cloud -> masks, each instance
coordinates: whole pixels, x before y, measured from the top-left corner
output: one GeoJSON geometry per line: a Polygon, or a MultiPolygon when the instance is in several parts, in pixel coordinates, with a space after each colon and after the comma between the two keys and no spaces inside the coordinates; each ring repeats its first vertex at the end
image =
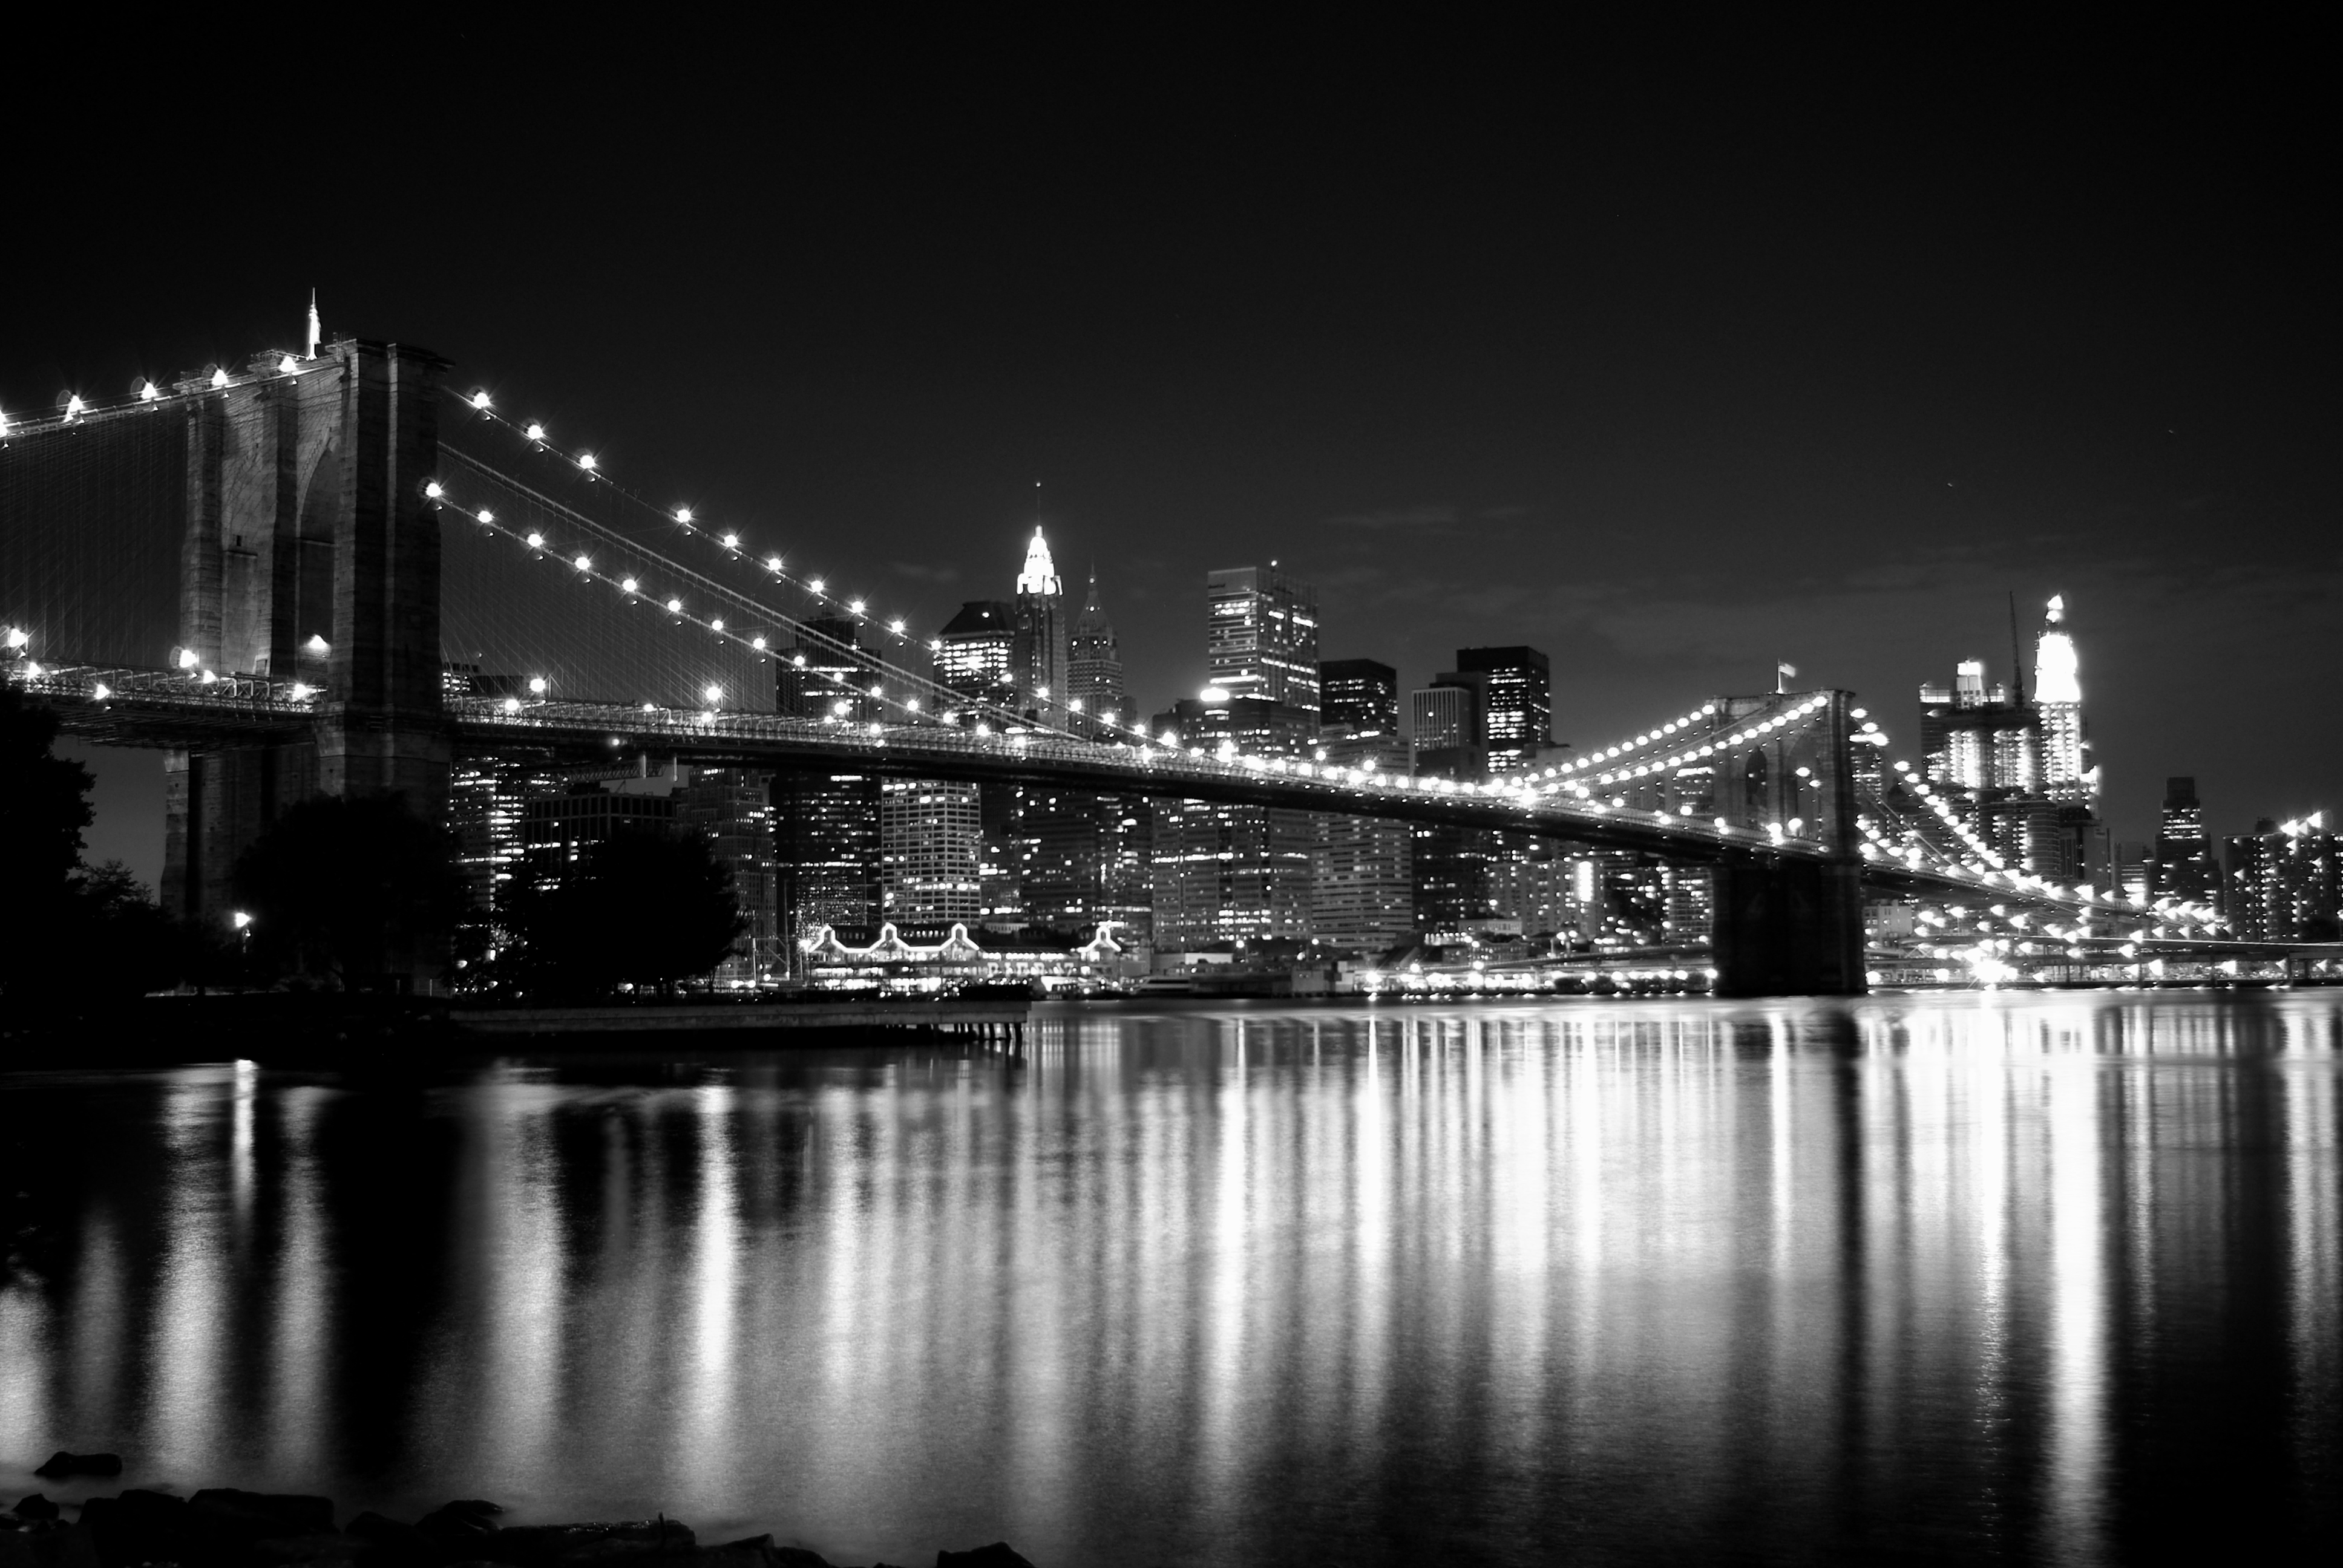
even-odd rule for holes
{"type": "Polygon", "coordinates": [[[1332,526],[1373,532],[1406,529],[1433,530],[1454,527],[1460,519],[1457,508],[1448,504],[1426,504],[1406,508],[1381,509],[1361,513],[1335,516],[1325,520],[1332,526]]]}
{"type": "Polygon", "coordinates": [[[890,563],[892,569],[900,575],[920,581],[940,584],[950,584],[958,581],[961,575],[958,568],[950,565],[931,566],[913,562],[895,561],[890,563]]]}

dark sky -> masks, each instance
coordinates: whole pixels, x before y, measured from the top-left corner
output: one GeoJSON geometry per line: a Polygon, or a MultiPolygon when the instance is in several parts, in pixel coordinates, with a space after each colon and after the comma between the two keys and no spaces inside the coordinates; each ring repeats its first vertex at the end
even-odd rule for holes
{"type": "MultiPolygon", "coordinates": [[[[1462,644],[1529,642],[1554,657],[1561,737],[1600,743],[1720,690],[1761,689],[1779,657],[1812,683],[1854,687],[1897,736],[1916,739],[1916,686],[1976,655],[2007,675],[2011,591],[2031,622],[2050,592],[2068,596],[2116,836],[2146,837],[2166,774],[2194,773],[2217,829],[2343,802],[2338,490],[2332,99],[2306,39],[2185,40],[2135,56],[2031,38],[1715,38],[1692,55],[1598,40],[1031,35],[628,35],[574,48],[440,22],[426,45],[375,45],[279,85],[265,71],[126,82],[14,177],[9,323],[0,337],[0,408],[293,343],[313,285],[333,332],[418,342],[656,495],[675,494],[931,628],[965,598],[1007,595],[1042,480],[1044,522],[1070,577],[1096,563],[1139,699],[1151,709],[1202,683],[1203,573],[1272,557],[1322,588],[1326,656],[1382,658],[1420,684],[1462,644]],[[159,95],[205,113],[125,111],[159,95]]],[[[111,772],[108,832],[148,833],[149,756],[111,772]]]]}

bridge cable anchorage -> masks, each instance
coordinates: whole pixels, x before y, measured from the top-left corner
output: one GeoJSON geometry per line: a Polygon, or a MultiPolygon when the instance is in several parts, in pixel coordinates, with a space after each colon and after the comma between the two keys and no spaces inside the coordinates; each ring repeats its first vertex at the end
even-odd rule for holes
{"type": "MultiPolygon", "coordinates": [[[[542,422],[518,422],[497,411],[486,391],[463,394],[448,390],[478,420],[507,430],[530,450],[564,464],[588,481],[599,484],[649,517],[722,550],[733,562],[763,573],[767,579],[796,588],[820,603],[840,611],[860,627],[884,631],[899,648],[909,648],[919,641],[909,633],[906,618],[883,618],[870,614],[867,599],[832,592],[827,578],[793,572],[778,551],[762,554],[745,542],[739,528],[713,527],[689,507],[662,508],[630,487],[612,479],[601,458],[589,452],[570,450],[556,445],[542,422]]],[[[1143,724],[1103,719],[1061,693],[1035,693],[1035,709],[1057,716],[1052,728],[1061,732],[1107,731],[1141,744],[1152,744],[1156,739],[1143,724]]],[[[1016,727],[1034,723],[1015,710],[955,695],[960,709],[985,706],[1016,727]]],[[[931,641],[924,646],[932,654],[937,646],[931,641]]]]}

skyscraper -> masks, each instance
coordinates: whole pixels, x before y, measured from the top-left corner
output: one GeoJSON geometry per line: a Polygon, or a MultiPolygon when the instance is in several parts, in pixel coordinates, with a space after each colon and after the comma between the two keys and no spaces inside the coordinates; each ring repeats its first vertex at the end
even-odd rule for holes
{"type": "Polygon", "coordinates": [[[883,779],[880,793],[880,892],[882,917],[897,923],[975,922],[980,914],[980,809],[978,785],[914,778],[883,779]]]}
{"type": "Polygon", "coordinates": [[[789,966],[779,901],[779,874],[772,791],[772,773],[743,768],[677,768],[676,816],[680,826],[706,836],[716,859],[730,870],[738,907],[747,924],[734,953],[720,963],[711,977],[719,984],[749,986],[786,977],[789,966]]]}
{"type": "Polygon", "coordinates": [[[2156,897],[2173,897],[2188,902],[2211,904],[2218,880],[2193,777],[2169,777],[2158,822],[2149,892],[2156,897]]]}
{"type": "Polygon", "coordinates": [[[1125,690],[1123,670],[1114,629],[1101,603],[1095,570],[1090,578],[1083,607],[1070,633],[1067,685],[1069,698],[1081,704],[1081,710],[1110,727],[1132,722],[1133,718],[1125,690]]]}
{"type": "Polygon", "coordinates": [[[1069,661],[1069,628],[1061,583],[1041,528],[1037,525],[1016,584],[1015,612],[1016,646],[1014,676],[1018,686],[1021,709],[1034,709],[1049,722],[1052,702],[1061,709],[1068,694],[1069,661]]]}
{"type": "Polygon", "coordinates": [[[1322,662],[1319,667],[1322,738],[1349,739],[1399,735],[1398,677],[1393,668],[1375,660],[1360,658],[1322,662]]]}
{"type": "MultiPolygon", "coordinates": [[[[1304,938],[1310,934],[1312,814],[1292,809],[1200,801],[1161,799],[1155,802],[1151,864],[1153,929],[1157,946],[1173,950],[1238,940],[1304,938]]],[[[1223,745],[1253,756],[1305,756],[1316,736],[1315,713],[1261,698],[1235,698],[1211,687],[1203,698],[1182,700],[1152,720],[1151,733],[1172,735],[1178,745],[1217,750],[1223,745]]]]}
{"type": "Polygon", "coordinates": [[[1456,670],[1461,674],[1484,676],[1483,720],[1489,770],[1497,774],[1533,767],[1541,750],[1552,746],[1552,702],[1550,661],[1544,653],[1526,646],[1466,648],[1456,651],[1456,670]]]}
{"type": "MultiPolygon", "coordinates": [[[[1378,953],[1404,940],[1414,930],[1411,832],[1408,824],[1389,819],[1330,813],[1313,813],[1311,901],[1312,935],[1333,950],[1356,953],[1378,953]]],[[[1398,677],[1393,668],[1368,658],[1322,662],[1320,668],[1322,710],[1317,750],[1330,765],[1403,774],[1409,764],[1408,745],[1399,728],[1398,677]]]]}
{"type": "Polygon", "coordinates": [[[2099,772],[2092,761],[2083,716],[2078,655],[2071,634],[2066,628],[2066,609],[2062,595],[2049,599],[2036,651],[2034,699],[2039,718],[2042,790],[2048,798],[2066,803],[2089,805],[2099,793],[2099,772]]]}
{"type": "Polygon", "coordinates": [[[1410,724],[1416,774],[1479,781],[1487,770],[1487,736],[1484,709],[1486,677],[1451,671],[1436,676],[1431,686],[1410,693],[1410,724]]]}
{"type": "MultiPolygon", "coordinates": [[[[849,770],[777,774],[770,788],[773,826],[776,920],[789,966],[797,969],[801,940],[817,925],[860,927],[871,923],[879,906],[879,788],[876,777],[849,770]]],[[[876,707],[859,678],[868,672],[856,655],[860,648],[856,623],[841,618],[809,621],[790,651],[778,662],[777,709],[782,715],[847,721],[868,720],[876,707]]]]}
{"type": "Polygon", "coordinates": [[[1004,600],[968,600],[940,633],[935,643],[935,680],[965,699],[1006,709],[1019,709],[1018,608],[1004,600]]]}
{"type": "Polygon", "coordinates": [[[2327,829],[2322,812],[2279,823],[2262,818],[2250,835],[2232,836],[2226,840],[2226,868],[2223,905],[2234,934],[2246,940],[2269,941],[2336,941],[2343,933],[2343,838],[2327,829]]]}
{"type": "Polygon", "coordinates": [[[1222,569],[1208,573],[1208,660],[1211,684],[1236,697],[1258,698],[1315,713],[1320,708],[1316,588],[1280,571],[1272,565],[1222,569]]]}

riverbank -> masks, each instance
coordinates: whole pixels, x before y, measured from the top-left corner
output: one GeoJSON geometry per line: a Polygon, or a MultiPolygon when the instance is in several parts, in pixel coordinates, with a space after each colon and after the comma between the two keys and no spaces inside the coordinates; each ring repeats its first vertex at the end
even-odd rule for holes
{"type": "MultiPolygon", "coordinates": [[[[63,1504],[37,1493],[19,1500],[0,1521],[0,1568],[128,1568],[140,1563],[175,1563],[186,1568],[442,1568],[459,1563],[493,1563],[513,1568],[586,1568],[589,1564],[695,1564],[701,1568],[841,1568],[809,1548],[778,1544],[770,1534],[704,1545],[688,1523],[661,1515],[647,1520],[507,1526],[499,1505],[484,1500],[455,1500],[409,1523],[363,1511],[341,1523],[331,1498],[214,1488],[182,1496],[158,1490],[135,1489],[63,1504]]],[[[938,1550],[936,1568],[1035,1568],[1004,1542],[960,1551],[938,1550]]],[[[115,1455],[77,1456],[60,1452],[35,1473],[68,1483],[75,1473],[120,1473],[115,1455]]]]}

